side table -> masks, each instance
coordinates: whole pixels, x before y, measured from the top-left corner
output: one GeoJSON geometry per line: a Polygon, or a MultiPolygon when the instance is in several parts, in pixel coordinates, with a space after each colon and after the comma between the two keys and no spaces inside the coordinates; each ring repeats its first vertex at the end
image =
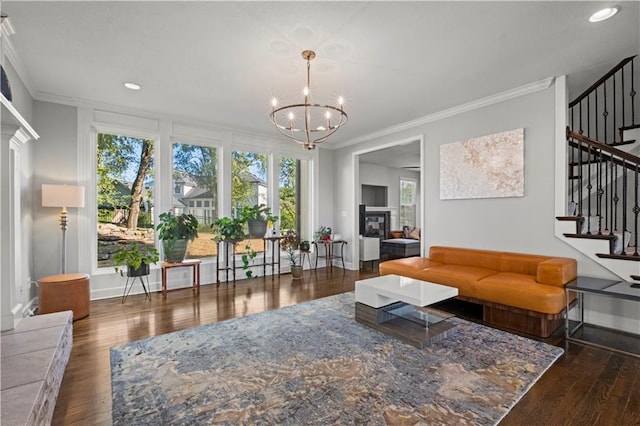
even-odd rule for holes
{"type": "Polygon", "coordinates": [[[316,254],[315,265],[315,269],[317,269],[318,259],[320,257],[324,258],[327,265],[332,268],[333,264],[332,259],[340,259],[342,262],[342,269],[344,269],[344,247],[348,242],[344,240],[319,240],[317,241],[312,241],[312,243],[315,247],[316,254]],[[324,253],[322,256],[318,250],[318,245],[324,245],[324,253]],[[337,254],[336,250],[336,246],[339,246],[339,254],[337,254]]]}
{"type": "Polygon", "coordinates": [[[50,276],[42,278],[38,281],[39,314],[44,314],[69,310],[73,311],[73,320],[77,320],[88,316],[90,308],[90,275],[82,273],[68,273],[50,276]]]}
{"type": "MultiPolygon", "coordinates": [[[[582,338],[584,336],[579,336],[579,330],[585,328],[584,309],[584,295],[589,293],[592,297],[599,296],[613,298],[631,301],[640,303],[640,288],[633,287],[633,283],[629,282],[588,277],[578,276],[575,280],[565,285],[565,294],[567,302],[565,316],[565,338],[566,342],[575,342],[603,348],[633,356],[640,357],[640,352],[632,352],[614,347],[610,344],[599,343],[582,338]],[[578,319],[577,324],[572,329],[569,318],[569,312],[571,308],[569,301],[571,292],[577,293],[577,299],[578,319]]],[[[640,349],[640,335],[629,336],[629,338],[634,340],[636,349],[640,349]]],[[[627,334],[623,332],[618,333],[627,334]]]]}
{"type": "Polygon", "coordinates": [[[166,295],[168,292],[186,289],[187,288],[191,288],[195,292],[199,294],[200,286],[200,268],[201,260],[186,260],[182,262],[175,263],[167,262],[163,262],[161,267],[162,269],[162,293],[163,299],[166,299],[166,295]],[[191,287],[183,287],[171,289],[167,289],[167,269],[178,268],[180,267],[188,267],[192,268],[193,281],[191,287]]]}

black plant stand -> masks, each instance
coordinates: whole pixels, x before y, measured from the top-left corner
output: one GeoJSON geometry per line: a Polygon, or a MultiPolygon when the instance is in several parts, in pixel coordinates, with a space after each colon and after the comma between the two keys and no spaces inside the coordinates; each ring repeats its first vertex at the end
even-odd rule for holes
{"type": "Polygon", "coordinates": [[[145,298],[151,301],[151,297],[147,287],[151,288],[149,287],[149,265],[144,264],[140,267],[146,267],[145,274],[135,273],[141,270],[133,270],[131,268],[128,272],[124,292],[122,298],[122,303],[124,304],[128,295],[130,292],[136,280],[136,278],[139,279],[145,293],[145,298]],[[144,281],[145,276],[147,280],[146,286],[144,281]]]}

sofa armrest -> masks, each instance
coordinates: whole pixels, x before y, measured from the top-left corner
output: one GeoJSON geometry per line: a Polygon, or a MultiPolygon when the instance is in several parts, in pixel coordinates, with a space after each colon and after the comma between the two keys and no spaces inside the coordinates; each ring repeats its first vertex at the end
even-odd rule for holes
{"type": "Polygon", "coordinates": [[[565,284],[573,280],[577,277],[577,263],[575,259],[567,258],[553,258],[542,262],[538,265],[536,277],[536,281],[539,283],[561,287],[564,287],[565,284]]]}

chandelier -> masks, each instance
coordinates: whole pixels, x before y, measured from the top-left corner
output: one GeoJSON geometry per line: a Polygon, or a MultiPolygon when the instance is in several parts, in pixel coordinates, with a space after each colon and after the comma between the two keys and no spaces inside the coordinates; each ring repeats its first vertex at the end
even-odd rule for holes
{"type": "Polygon", "coordinates": [[[348,117],[343,108],[343,98],[339,97],[337,106],[315,104],[311,103],[310,68],[310,62],[316,55],[312,50],[304,50],[301,57],[307,61],[307,72],[306,85],[303,91],[304,95],[304,103],[287,105],[279,107],[276,99],[272,98],[272,111],[269,118],[282,134],[302,145],[308,150],[315,149],[316,145],[326,141],[328,137],[334,133],[347,122],[348,117]]]}

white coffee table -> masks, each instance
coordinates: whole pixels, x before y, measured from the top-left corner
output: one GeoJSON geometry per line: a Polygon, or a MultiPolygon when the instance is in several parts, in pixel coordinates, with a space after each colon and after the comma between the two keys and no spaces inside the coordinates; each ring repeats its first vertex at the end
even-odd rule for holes
{"type": "Polygon", "coordinates": [[[386,275],[355,282],[355,296],[356,306],[355,319],[359,322],[403,340],[417,347],[421,348],[446,338],[455,332],[455,326],[443,320],[452,316],[442,312],[420,308],[457,296],[459,292],[457,288],[395,275],[386,275]]]}

